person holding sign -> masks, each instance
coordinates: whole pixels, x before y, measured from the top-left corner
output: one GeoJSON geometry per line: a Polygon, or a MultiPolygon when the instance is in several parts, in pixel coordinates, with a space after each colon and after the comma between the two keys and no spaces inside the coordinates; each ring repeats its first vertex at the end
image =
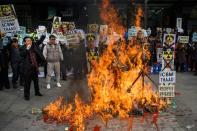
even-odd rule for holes
{"type": "Polygon", "coordinates": [[[176,51],[177,51],[176,60],[177,58],[176,63],[177,61],[176,68],[177,73],[179,70],[179,66],[180,68],[180,72],[184,72],[184,65],[186,62],[186,53],[185,49],[184,44],[178,43],[176,51]]]}

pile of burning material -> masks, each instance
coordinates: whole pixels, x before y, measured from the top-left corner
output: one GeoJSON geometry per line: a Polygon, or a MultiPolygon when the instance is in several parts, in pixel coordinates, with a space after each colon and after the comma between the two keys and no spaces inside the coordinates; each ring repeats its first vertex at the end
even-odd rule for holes
{"type": "MultiPolygon", "coordinates": [[[[100,58],[98,62],[94,63],[93,68],[88,77],[88,86],[91,92],[91,103],[86,104],[76,95],[74,104],[67,104],[62,97],[58,98],[58,99],[47,106],[43,110],[44,120],[47,122],[56,122],[62,124],[68,123],[76,127],[78,131],[85,130],[85,121],[90,118],[96,116],[100,118],[105,122],[113,118],[127,119],[134,115],[138,111],[142,113],[145,112],[157,112],[165,108],[166,104],[161,98],[160,100],[158,93],[152,89],[151,83],[146,82],[142,76],[136,81],[141,71],[147,73],[148,70],[144,62],[143,58],[145,54],[147,61],[150,57],[148,52],[142,48],[142,44],[137,41],[133,41],[128,44],[127,45],[124,39],[120,37],[118,41],[114,40],[111,36],[112,39],[109,44],[106,50],[100,58]]],[[[122,34],[125,32],[125,28],[121,25],[116,12],[114,8],[110,5],[108,0],[103,0],[102,6],[101,17],[105,23],[111,27],[113,32],[117,32],[118,34],[122,34]]]]}

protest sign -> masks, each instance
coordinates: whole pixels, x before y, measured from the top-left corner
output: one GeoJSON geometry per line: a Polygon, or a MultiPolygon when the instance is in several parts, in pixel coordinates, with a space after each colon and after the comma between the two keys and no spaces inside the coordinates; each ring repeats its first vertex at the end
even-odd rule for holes
{"type": "Polygon", "coordinates": [[[162,64],[162,70],[174,70],[174,53],[173,48],[169,49],[171,48],[167,49],[168,50],[164,49],[163,51],[163,55],[161,56],[163,57],[162,64]]]}
{"type": "Polygon", "coordinates": [[[174,84],[176,81],[176,72],[174,71],[161,71],[159,74],[159,83],[162,84],[174,84]]]}
{"type": "Polygon", "coordinates": [[[56,34],[56,35],[60,34],[61,30],[61,17],[54,16],[52,27],[51,32],[51,34],[56,34]]]}
{"type": "Polygon", "coordinates": [[[0,5],[0,28],[1,32],[7,33],[11,32],[10,33],[19,31],[20,29],[17,17],[16,16],[15,9],[14,11],[14,6],[10,4],[11,5],[0,5]]]}
{"type": "Polygon", "coordinates": [[[161,48],[157,48],[157,63],[162,63],[162,55],[163,51],[162,53],[163,49],[161,48]]]}
{"type": "Polygon", "coordinates": [[[182,18],[177,18],[176,21],[176,27],[182,29],[182,18]]]}
{"type": "Polygon", "coordinates": [[[46,36],[47,35],[47,31],[45,26],[40,26],[42,25],[38,26],[37,33],[38,38],[39,40],[42,35],[46,36]]]}
{"type": "Polygon", "coordinates": [[[178,42],[181,43],[185,44],[188,43],[189,43],[189,36],[179,36],[178,38],[178,42]]]}
{"type": "Polygon", "coordinates": [[[164,34],[163,42],[163,46],[168,48],[171,47],[175,47],[176,38],[176,34],[164,34]]]}
{"type": "Polygon", "coordinates": [[[91,33],[98,33],[99,31],[99,25],[97,24],[88,24],[88,32],[91,33]]]}
{"type": "Polygon", "coordinates": [[[192,42],[197,42],[197,32],[195,32],[193,33],[192,42]]]}
{"type": "Polygon", "coordinates": [[[135,26],[133,26],[129,29],[128,30],[128,35],[129,39],[131,37],[137,36],[137,30],[135,26]]]}
{"type": "Polygon", "coordinates": [[[173,85],[160,85],[159,88],[159,96],[163,98],[169,97],[167,98],[171,97],[175,97],[175,86],[173,85]]]}

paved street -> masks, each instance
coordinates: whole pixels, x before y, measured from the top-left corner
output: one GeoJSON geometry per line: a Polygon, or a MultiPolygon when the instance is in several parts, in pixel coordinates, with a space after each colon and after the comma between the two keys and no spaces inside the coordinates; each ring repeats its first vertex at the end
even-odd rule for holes
{"type": "MultiPolygon", "coordinates": [[[[89,93],[87,87],[86,80],[70,80],[62,82],[62,88],[55,87],[55,81],[52,90],[47,90],[44,81],[45,81],[42,77],[40,80],[41,93],[45,96],[42,97],[34,96],[34,91],[31,87],[31,96],[28,102],[23,99],[23,88],[6,90],[6,89],[0,92],[0,131],[64,131],[66,126],[66,125],[47,124],[43,122],[40,114],[32,114],[32,108],[41,108],[45,106],[54,100],[59,96],[64,96],[68,102],[72,102],[76,93],[80,95],[84,101],[88,101],[88,97],[89,93]]],[[[190,73],[177,73],[176,96],[176,109],[170,109],[166,112],[162,112],[159,114],[158,125],[160,131],[197,131],[197,95],[197,78],[190,73]]],[[[94,119],[87,122],[87,131],[93,130],[96,125],[100,126],[101,131],[127,131],[128,120],[120,120],[114,119],[108,122],[107,128],[99,119],[94,119]]],[[[156,131],[156,126],[148,122],[142,122],[142,117],[134,117],[133,120],[132,131],[156,131]]],[[[152,75],[152,78],[158,83],[158,75],[152,75]]],[[[146,119],[152,119],[148,115],[146,119]]]]}

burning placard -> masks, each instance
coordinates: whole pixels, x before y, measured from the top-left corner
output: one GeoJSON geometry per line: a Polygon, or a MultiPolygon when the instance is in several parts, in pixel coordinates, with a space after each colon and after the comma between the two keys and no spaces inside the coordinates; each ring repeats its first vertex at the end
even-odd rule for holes
{"type": "Polygon", "coordinates": [[[128,30],[128,35],[129,41],[131,38],[132,37],[133,37],[137,35],[137,30],[135,26],[133,26],[129,29],[128,30]]]}
{"type": "Polygon", "coordinates": [[[178,38],[178,42],[181,43],[185,44],[189,43],[189,36],[179,36],[178,38]]]}
{"type": "Polygon", "coordinates": [[[166,98],[175,97],[175,86],[173,85],[160,85],[159,88],[159,96],[162,97],[166,98]]]}
{"type": "Polygon", "coordinates": [[[99,38],[99,44],[102,45],[107,45],[108,29],[108,25],[100,25],[100,30],[99,35],[100,33],[99,38]]]}
{"type": "Polygon", "coordinates": [[[0,28],[1,32],[7,33],[10,32],[16,32],[20,30],[20,29],[17,17],[16,16],[15,9],[14,11],[14,6],[12,5],[0,5],[0,28]]]}

